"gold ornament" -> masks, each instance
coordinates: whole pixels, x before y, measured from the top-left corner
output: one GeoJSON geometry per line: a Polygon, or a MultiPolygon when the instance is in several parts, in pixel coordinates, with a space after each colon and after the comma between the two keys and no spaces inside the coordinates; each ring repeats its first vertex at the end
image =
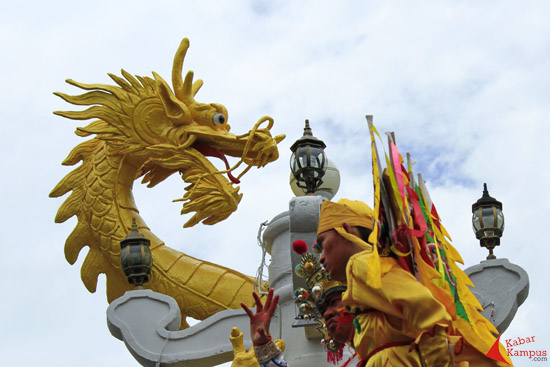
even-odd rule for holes
{"type": "Polygon", "coordinates": [[[307,275],[311,275],[314,270],[315,270],[315,266],[313,262],[312,261],[308,261],[304,264],[303,268],[305,272],[307,275]]]}
{"type": "Polygon", "coordinates": [[[301,267],[305,274],[304,278],[310,295],[317,306],[322,304],[329,293],[335,290],[345,291],[346,287],[346,283],[333,280],[319,262],[316,256],[308,252],[302,255],[300,263],[297,267],[301,267]]]}

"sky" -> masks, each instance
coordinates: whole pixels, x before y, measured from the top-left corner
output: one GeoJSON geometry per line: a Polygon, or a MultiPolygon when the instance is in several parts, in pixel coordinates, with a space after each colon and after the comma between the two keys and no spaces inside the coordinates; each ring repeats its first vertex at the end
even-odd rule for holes
{"type": "MultiPolygon", "coordinates": [[[[121,67],[133,75],[150,76],[153,70],[169,81],[173,57],[182,37],[191,39],[184,67],[206,82],[195,99],[227,106],[232,133],[243,134],[264,114],[274,117],[273,134],[287,134],[280,146],[280,159],[259,170],[253,169],[243,177],[241,206],[229,219],[217,225],[183,229],[188,216],[180,216],[181,203],[171,202],[182,195],[184,186],[176,176],[150,190],[136,182],[134,191],[138,208],[152,232],[178,251],[253,275],[259,265],[261,252],[255,241],[259,225],[286,210],[293,195],[288,184],[290,145],[303,134],[304,119],[309,119],[315,136],[325,141],[327,154],[341,172],[341,187],[335,198],[353,198],[373,204],[368,128],[364,116],[372,113],[378,132],[394,131],[401,153],[411,152],[417,173],[422,173],[445,226],[468,267],[483,261],[488,252],[480,247],[471,229],[471,205],[480,198],[486,182],[491,195],[503,203],[506,228],[495,254],[525,268],[530,278],[530,293],[503,337],[510,338],[537,336],[532,349],[550,351],[549,319],[546,303],[550,288],[546,271],[550,251],[545,237],[550,209],[548,164],[550,128],[546,120],[550,113],[550,3],[546,1],[251,1],[106,1],[82,2],[54,0],[47,2],[9,2],[0,13],[0,37],[2,78],[0,119],[3,208],[1,215],[5,280],[2,285],[0,350],[6,365],[79,366],[138,366],[121,341],[109,335],[105,318],[107,305],[104,278],[99,278],[97,293],[90,294],[79,279],[85,249],[72,267],[65,259],[62,247],[77,221],[73,218],[62,224],[54,224],[55,214],[64,198],[48,198],[49,192],[72,168],[60,165],[72,148],[83,140],[73,133],[83,123],[54,116],[52,111],[73,109],[52,92],[76,94],[80,91],[64,82],[67,77],[83,83],[112,83],[106,73],[120,74],[121,67]]],[[[543,366],[524,357],[512,358],[516,366],[543,366]]]]}

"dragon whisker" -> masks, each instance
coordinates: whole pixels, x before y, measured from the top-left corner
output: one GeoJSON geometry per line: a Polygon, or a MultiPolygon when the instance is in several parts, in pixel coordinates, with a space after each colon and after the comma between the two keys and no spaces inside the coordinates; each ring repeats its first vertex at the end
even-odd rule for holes
{"type": "Polygon", "coordinates": [[[240,173],[237,177],[237,179],[240,179],[245,173],[249,171],[249,169],[253,166],[249,165],[248,165],[243,172],[240,173]]]}

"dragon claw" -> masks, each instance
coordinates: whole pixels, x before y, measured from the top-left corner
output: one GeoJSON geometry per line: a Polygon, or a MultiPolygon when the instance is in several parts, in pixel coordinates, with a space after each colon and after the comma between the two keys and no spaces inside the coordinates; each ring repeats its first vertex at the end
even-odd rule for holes
{"type": "Polygon", "coordinates": [[[280,134],[282,135],[278,135],[273,138],[276,142],[277,144],[279,143],[286,138],[286,135],[284,134],[280,134]]]}

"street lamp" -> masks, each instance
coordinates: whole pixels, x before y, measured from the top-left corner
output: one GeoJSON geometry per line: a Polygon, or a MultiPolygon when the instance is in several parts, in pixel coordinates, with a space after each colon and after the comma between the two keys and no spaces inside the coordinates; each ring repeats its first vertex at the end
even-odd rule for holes
{"type": "Polygon", "coordinates": [[[483,195],[477,202],[472,205],[472,218],[473,228],[476,235],[476,238],[480,240],[480,246],[485,247],[489,250],[489,254],[486,260],[497,259],[493,252],[494,247],[500,245],[500,240],[504,227],[504,217],[502,211],[502,203],[491,197],[488,192],[486,183],[484,183],[484,188],[483,195]]]}
{"type": "Polygon", "coordinates": [[[327,168],[327,159],[323,149],[327,146],[323,141],[313,136],[312,131],[309,125],[309,122],[306,118],[304,132],[303,136],[296,141],[290,148],[293,153],[290,160],[290,166],[292,173],[295,177],[297,186],[306,190],[306,194],[314,194],[323,182],[322,180],[327,168]]]}
{"type": "Polygon", "coordinates": [[[149,280],[149,276],[151,272],[152,258],[150,247],[150,240],[148,239],[138,232],[138,230],[135,218],[133,218],[131,232],[120,242],[121,248],[121,262],[124,272],[128,279],[129,283],[134,285],[138,289],[142,288],[143,284],[149,280]]]}

